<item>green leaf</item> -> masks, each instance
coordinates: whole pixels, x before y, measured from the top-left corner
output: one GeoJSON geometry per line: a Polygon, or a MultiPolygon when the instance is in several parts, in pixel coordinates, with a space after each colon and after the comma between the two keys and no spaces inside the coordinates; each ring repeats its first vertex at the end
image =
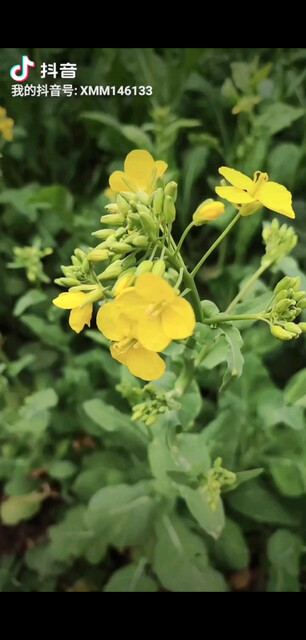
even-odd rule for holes
{"type": "Polygon", "coordinates": [[[285,402],[290,405],[297,405],[295,406],[306,408],[306,368],[300,371],[291,378],[285,388],[284,394],[285,402]]]}
{"type": "Polygon", "coordinates": [[[279,132],[288,127],[294,122],[305,114],[305,109],[296,107],[280,102],[276,102],[265,107],[261,114],[255,119],[256,126],[266,131],[270,135],[274,135],[279,132]]]}
{"type": "Polygon", "coordinates": [[[226,584],[221,574],[209,566],[207,551],[203,541],[200,537],[190,531],[183,520],[174,515],[170,516],[165,515],[156,527],[157,541],[154,554],[153,569],[164,587],[173,592],[223,592],[227,590],[226,584]]]}
{"type": "Polygon", "coordinates": [[[203,490],[203,486],[197,489],[193,489],[187,486],[180,486],[179,490],[182,497],[184,498],[189,509],[192,514],[204,531],[216,539],[221,535],[225,522],[222,500],[220,499],[215,510],[212,509],[207,500],[206,494],[203,490]]]}
{"type": "Polygon", "coordinates": [[[243,369],[244,359],[241,353],[241,349],[243,342],[241,335],[239,331],[236,327],[229,325],[224,324],[220,330],[224,335],[225,339],[228,344],[227,367],[227,371],[225,372],[220,390],[220,392],[225,389],[228,384],[233,377],[240,377],[243,369]]]}
{"type": "Polygon", "coordinates": [[[110,579],[104,588],[104,592],[127,593],[134,592],[156,592],[158,588],[155,581],[144,573],[145,567],[144,561],[140,560],[139,564],[131,564],[113,573],[110,579]]]}
{"type": "Polygon", "coordinates": [[[0,514],[3,524],[10,526],[15,526],[22,521],[32,519],[37,514],[40,509],[41,504],[45,497],[43,493],[33,492],[27,495],[17,496],[12,496],[2,503],[0,509],[0,514]]]}
{"type": "Polygon", "coordinates": [[[106,431],[111,432],[131,427],[131,421],[128,415],[122,413],[112,406],[107,404],[99,399],[92,399],[84,402],[83,407],[86,414],[99,426],[106,431]]]}
{"type": "Polygon", "coordinates": [[[147,481],[143,481],[133,485],[119,484],[115,486],[107,487],[100,489],[90,500],[85,518],[86,525],[97,533],[104,533],[113,544],[119,547],[130,546],[141,544],[146,540],[150,532],[156,508],[156,501],[151,497],[152,489],[151,483],[147,481]]]}
{"type": "Polygon", "coordinates": [[[48,468],[48,474],[56,480],[61,481],[65,480],[71,477],[76,473],[77,469],[76,465],[74,465],[71,461],[67,460],[58,460],[50,464],[48,468]]]}
{"type": "Polygon", "coordinates": [[[47,298],[46,294],[40,291],[35,289],[31,289],[18,300],[14,308],[13,313],[15,316],[19,316],[24,313],[25,310],[29,307],[37,304],[43,301],[47,298]]]}
{"type": "Polygon", "coordinates": [[[212,548],[213,553],[216,557],[217,561],[228,569],[238,571],[244,569],[249,565],[250,557],[249,549],[240,526],[233,520],[226,518],[223,530],[219,538],[213,543],[212,548]]]}
{"type": "Polygon", "coordinates": [[[306,460],[298,456],[295,459],[292,455],[292,458],[286,457],[272,458],[269,462],[269,470],[278,489],[282,495],[290,497],[298,497],[304,495],[306,492],[306,460]]]}
{"type": "Polygon", "coordinates": [[[20,320],[37,336],[41,339],[43,343],[54,348],[65,351],[71,337],[67,334],[58,326],[54,324],[51,324],[41,318],[34,315],[23,315],[20,320]]]}
{"type": "Polygon", "coordinates": [[[272,150],[269,157],[268,172],[271,180],[285,185],[289,188],[292,188],[302,155],[302,150],[296,144],[290,143],[281,143],[275,146],[272,150]]]}
{"type": "Polygon", "coordinates": [[[297,536],[289,531],[280,529],[268,539],[267,552],[268,558],[271,564],[269,574],[268,592],[301,592],[299,577],[300,571],[300,560],[303,549],[303,541],[297,536]]]}
{"type": "Polygon", "coordinates": [[[257,479],[240,486],[237,490],[227,494],[227,499],[232,509],[251,519],[261,523],[278,524],[287,526],[296,525],[300,519],[288,509],[262,484],[257,479]]]}

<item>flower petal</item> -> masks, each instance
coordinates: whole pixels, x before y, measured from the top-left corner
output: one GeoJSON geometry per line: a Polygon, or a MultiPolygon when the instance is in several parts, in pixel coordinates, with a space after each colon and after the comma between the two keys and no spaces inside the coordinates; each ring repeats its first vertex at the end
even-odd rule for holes
{"type": "Polygon", "coordinates": [[[146,301],[141,298],[136,291],[134,287],[129,287],[117,296],[116,301],[116,306],[119,311],[124,314],[133,321],[139,321],[142,316],[145,312],[147,305],[146,301]]]}
{"type": "Polygon", "coordinates": [[[128,349],[127,351],[123,351],[120,349],[120,345],[116,344],[111,345],[110,350],[112,357],[118,361],[122,364],[126,365],[126,363],[128,355],[128,349]]]}
{"type": "Polygon", "coordinates": [[[109,181],[110,189],[114,191],[115,192],[127,191],[131,191],[131,190],[124,181],[123,178],[125,174],[121,171],[116,171],[111,174],[109,181]]]}
{"type": "Polygon", "coordinates": [[[78,307],[86,301],[87,294],[79,291],[75,291],[73,292],[66,292],[59,294],[59,296],[53,300],[53,304],[58,307],[62,309],[73,309],[78,307]]]}
{"type": "Polygon", "coordinates": [[[161,321],[161,316],[151,317],[146,313],[137,326],[136,332],[136,336],[139,341],[143,347],[151,351],[159,352],[164,350],[168,346],[171,341],[171,339],[164,333],[161,321]]]}
{"type": "Polygon", "coordinates": [[[244,190],[248,190],[254,186],[252,179],[240,172],[236,170],[223,166],[218,170],[221,175],[231,184],[235,187],[244,190]]]}
{"type": "Polygon", "coordinates": [[[149,181],[155,166],[154,160],[149,152],[144,150],[134,150],[128,154],[125,160],[124,167],[128,180],[135,184],[139,190],[144,190],[149,181]]]}
{"type": "Polygon", "coordinates": [[[130,335],[131,329],[131,324],[127,318],[127,317],[120,313],[120,311],[115,303],[106,303],[98,310],[96,321],[98,329],[110,340],[119,341],[130,335]]]}
{"type": "Polygon", "coordinates": [[[139,345],[136,345],[127,352],[126,364],[133,375],[147,381],[151,381],[159,379],[164,374],[166,367],[165,363],[160,356],[156,353],[145,349],[139,345]]]}
{"type": "Polygon", "coordinates": [[[175,300],[177,296],[175,290],[161,277],[155,274],[149,272],[141,275],[136,279],[135,285],[135,289],[138,294],[145,300],[150,303],[157,303],[166,301],[171,302],[175,300]]]}
{"type": "Polygon", "coordinates": [[[163,176],[166,171],[168,167],[168,164],[165,162],[160,160],[155,162],[155,166],[157,169],[157,177],[163,176]]]}
{"type": "Polygon", "coordinates": [[[183,339],[192,335],[195,327],[195,315],[192,307],[188,301],[183,298],[177,298],[177,300],[165,308],[162,313],[162,326],[165,333],[172,339],[183,339]]]}
{"type": "Polygon", "coordinates": [[[70,313],[69,320],[69,325],[76,333],[80,333],[80,331],[84,328],[85,324],[89,326],[91,320],[93,309],[93,304],[89,304],[82,308],[73,308],[70,313]]]}
{"type": "Polygon", "coordinates": [[[289,190],[284,186],[274,182],[267,182],[262,184],[256,192],[256,197],[264,206],[273,211],[281,214],[293,219],[295,218],[295,214],[292,208],[292,196],[289,190]]]}
{"type": "Polygon", "coordinates": [[[233,187],[226,186],[224,187],[216,187],[215,190],[218,195],[222,198],[227,200],[232,203],[239,204],[250,203],[255,201],[255,199],[243,190],[233,187]]]}

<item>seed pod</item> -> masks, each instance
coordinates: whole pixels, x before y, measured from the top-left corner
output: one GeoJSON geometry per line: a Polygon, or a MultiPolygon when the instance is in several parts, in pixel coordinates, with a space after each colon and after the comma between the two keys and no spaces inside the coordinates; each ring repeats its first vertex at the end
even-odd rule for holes
{"type": "Polygon", "coordinates": [[[159,259],[153,263],[152,272],[152,273],[161,277],[164,275],[165,270],[166,266],[164,260],[159,259]]]}
{"type": "Polygon", "coordinates": [[[124,216],[126,216],[129,210],[129,204],[119,193],[117,196],[117,204],[119,212],[124,216]]]}
{"type": "Polygon", "coordinates": [[[161,215],[163,210],[164,192],[162,188],[158,188],[155,192],[153,196],[153,210],[154,214],[158,216],[161,215]]]}
{"type": "Polygon", "coordinates": [[[173,202],[175,203],[177,198],[177,194],[178,186],[176,182],[172,181],[165,186],[164,193],[172,198],[173,202]]]}
{"type": "Polygon", "coordinates": [[[286,276],[278,283],[274,289],[274,293],[276,294],[281,290],[289,288],[291,285],[291,278],[287,276],[286,276]]]}
{"type": "Polygon", "coordinates": [[[135,276],[138,277],[143,274],[151,271],[153,266],[153,262],[150,260],[145,260],[140,263],[136,270],[136,272],[135,276]]]}
{"type": "Polygon", "coordinates": [[[165,217],[165,219],[168,224],[172,224],[174,222],[176,215],[176,211],[174,203],[170,195],[165,195],[163,207],[163,213],[165,217]]]}
{"type": "Polygon", "coordinates": [[[297,336],[301,334],[302,330],[300,329],[298,324],[296,324],[293,322],[286,322],[284,326],[285,330],[288,331],[297,336]]]}
{"type": "Polygon", "coordinates": [[[292,333],[287,331],[281,327],[277,325],[273,325],[270,329],[273,336],[281,340],[288,341],[292,339],[293,337],[292,333]]]}
{"type": "Polygon", "coordinates": [[[100,220],[103,224],[107,224],[116,226],[120,226],[125,222],[125,218],[124,217],[121,213],[103,215],[100,220]]]}

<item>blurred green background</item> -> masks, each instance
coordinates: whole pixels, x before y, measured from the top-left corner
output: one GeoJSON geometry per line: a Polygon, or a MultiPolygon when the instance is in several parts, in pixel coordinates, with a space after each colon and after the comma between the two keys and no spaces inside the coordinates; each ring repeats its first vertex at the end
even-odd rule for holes
{"type": "MultiPolygon", "coordinates": [[[[137,538],[124,519],[103,511],[101,523],[85,514],[92,497],[103,487],[112,487],[124,505],[131,499],[126,491],[159,476],[142,440],[131,425],[129,405],[117,385],[129,382],[111,357],[101,334],[93,330],[74,336],[67,326],[67,318],[50,304],[58,291],[52,280],[60,275],[60,265],[67,265],[75,247],[88,248],[105,208],[109,173],[122,167],[124,156],[134,148],[146,149],[169,164],[168,176],[179,183],[178,218],[173,235],[178,239],[200,201],[212,196],[219,181],[218,166],[229,165],[251,176],[255,170],[268,171],[270,178],[292,190],[299,242],[293,254],[256,284],[255,294],[270,290],[283,275],[301,276],[301,288],[306,290],[306,135],[306,48],[157,48],[1,49],[0,54],[0,104],[15,121],[14,139],[2,146],[0,196],[0,263],[2,287],[0,301],[0,498],[17,498],[0,523],[0,591],[116,591],[197,590],[298,591],[304,587],[306,465],[305,422],[306,393],[305,340],[284,343],[274,340],[266,327],[256,325],[243,330],[245,370],[241,379],[218,397],[223,361],[217,358],[199,371],[196,406],[191,427],[197,434],[206,427],[205,441],[213,458],[220,455],[230,470],[264,467],[264,474],[231,494],[226,503],[227,524],[219,542],[196,530],[209,557],[210,572],[192,565],[190,555],[180,567],[165,569],[170,552],[158,526],[158,510],[156,504],[137,538]],[[20,62],[22,54],[37,62],[27,81],[33,84],[73,84],[80,89],[77,97],[12,97],[9,69],[20,62]],[[80,86],[153,86],[152,96],[81,96],[80,86]],[[40,64],[77,63],[76,79],[40,78],[40,64]],[[98,399],[104,404],[104,419],[98,414],[88,402],[98,399]]],[[[263,250],[261,237],[262,219],[274,216],[268,210],[243,220],[198,276],[201,298],[211,298],[224,310],[244,280],[258,268],[263,250]]],[[[185,247],[186,264],[194,265],[223,227],[222,217],[200,232],[190,235],[185,247]]]]}

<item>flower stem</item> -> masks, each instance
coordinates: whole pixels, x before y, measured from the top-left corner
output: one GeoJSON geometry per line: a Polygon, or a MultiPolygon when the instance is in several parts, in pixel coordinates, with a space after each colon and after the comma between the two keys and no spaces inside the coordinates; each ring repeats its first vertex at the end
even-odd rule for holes
{"type": "Polygon", "coordinates": [[[208,318],[203,319],[202,322],[204,324],[213,324],[215,325],[227,322],[250,320],[265,320],[271,317],[269,313],[248,314],[236,315],[228,315],[225,313],[220,313],[219,315],[208,318]]]}
{"type": "Polygon", "coordinates": [[[236,223],[240,218],[241,214],[240,215],[240,211],[229,224],[226,228],[222,233],[212,245],[210,248],[201,259],[195,267],[191,273],[191,276],[193,279],[201,267],[214,250],[227,235],[231,230],[236,223]]]}
{"type": "Polygon", "coordinates": [[[267,263],[269,264],[261,265],[253,275],[246,283],[238,293],[232,301],[226,310],[226,314],[232,312],[240,301],[249,290],[256,281],[269,267],[271,263],[267,263]]]}
{"type": "Polygon", "coordinates": [[[175,251],[174,255],[177,255],[179,252],[185,239],[189,232],[194,226],[194,222],[192,221],[186,228],[183,233],[179,241],[175,251]]]}

